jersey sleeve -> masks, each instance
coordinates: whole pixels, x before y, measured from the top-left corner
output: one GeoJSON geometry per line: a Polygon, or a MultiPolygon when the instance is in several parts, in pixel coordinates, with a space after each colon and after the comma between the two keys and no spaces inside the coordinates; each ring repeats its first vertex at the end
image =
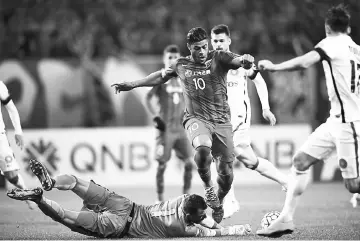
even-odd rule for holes
{"type": "Polygon", "coordinates": [[[218,60],[227,70],[230,69],[236,69],[239,67],[233,64],[232,65],[232,61],[236,58],[241,56],[239,55],[231,52],[225,51],[218,51],[217,55],[218,60]]]}
{"type": "Polygon", "coordinates": [[[321,55],[321,60],[332,59],[336,57],[337,51],[338,48],[336,46],[332,46],[334,45],[330,38],[325,38],[316,45],[314,50],[319,53],[320,57],[321,55]]]}
{"type": "Polygon", "coordinates": [[[11,98],[8,90],[5,84],[1,81],[0,82],[0,99],[2,104],[5,105],[11,100],[11,98]]]}

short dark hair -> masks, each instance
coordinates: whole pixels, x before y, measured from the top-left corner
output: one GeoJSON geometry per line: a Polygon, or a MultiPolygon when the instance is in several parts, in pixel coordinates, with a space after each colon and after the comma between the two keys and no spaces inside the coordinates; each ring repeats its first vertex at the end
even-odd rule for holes
{"type": "Polygon", "coordinates": [[[327,12],[325,19],[325,23],[330,26],[331,30],[335,31],[336,32],[340,32],[345,33],[350,25],[350,14],[346,7],[342,4],[338,5],[330,8],[327,12]]]}
{"type": "Polygon", "coordinates": [[[205,210],[207,209],[207,205],[204,199],[204,198],[199,195],[195,194],[192,194],[185,198],[183,208],[185,213],[190,214],[196,214],[198,210],[199,209],[205,210]]]}
{"type": "Polygon", "coordinates": [[[180,53],[180,50],[178,46],[174,44],[170,45],[168,45],[164,50],[164,54],[167,53],[180,53]]]}
{"type": "Polygon", "coordinates": [[[222,24],[214,26],[211,30],[212,33],[217,34],[225,33],[229,38],[230,36],[230,31],[228,26],[224,24],[222,24]]]}
{"type": "Polygon", "coordinates": [[[208,39],[208,35],[205,29],[204,29],[200,27],[195,27],[190,30],[187,35],[187,43],[190,44],[191,44],[202,41],[203,40],[208,39]]]}

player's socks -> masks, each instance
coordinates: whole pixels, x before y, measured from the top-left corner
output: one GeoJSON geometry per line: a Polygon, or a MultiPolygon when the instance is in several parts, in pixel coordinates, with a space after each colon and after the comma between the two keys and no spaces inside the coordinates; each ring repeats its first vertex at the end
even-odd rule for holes
{"type": "Polygon", "coordinates": [[[52,179],[53,187],[57,188],[59,190],[72,190],[76,185],[77,181],[75,177],[71,175],[59,175],[61,176],[57,176],[54,178],[50,178],[52,179]]]}
{"type": "MultiPolygon", "coordinates": [[[[293,218],[297,204],[301,194],[303,193],[306,188],[308,181],[309,171],[299,171],[297,170],[293,167],[291,170],[291,174],[290,179],[288,183],[288,189],[286,195],[285,203],[282,211],[278,219],[278,220],[282,220],[284,222],[288,222],[293,220],[293,218]]],[[[275,222],[277,221],[276,219],[275,222]]]]}
{"type": "Polygon", "coordinates": [[[56,221],[62,221],[65,217],[65,212],[63,208],[57,203],[44,197],[42,197],[42,198],[38,204],[39,207],[42,212],[56,221]]]}
{"type": "Polygon", "coordinates": [[[219,186],[218,191],[218,197],[221,203],[231,188],[231,185],[233,181],[233,174],[231,171],[231,173],[223,175],[223,174],[218,173],[218,176],[217,181],[219,186]]]}
{"type": "Polygon", "coordinates": [[[255,170],[259,172],[262,175],[268,178],[277,182],[286,188],[287,186],[288,180],[287,176],[282,173],[269,161],[263,158],[258,157],[258,165],[255,170]]]}
{"type": "Polygon", "coordinates": [[[185,163],[183,180],[184,182],[183,190],[183,194],[189,194],[190,188],[191,188],[192,176],[192,172],[193,166],[191,162],[189,161],[185,163]]]}
{"type": "Polygon", "coordinates": [[[198,168],[197,170],[205,188],[209,188],[213,186],[213,184],[211,180],[211,172],[210,168],[198,168]]]}

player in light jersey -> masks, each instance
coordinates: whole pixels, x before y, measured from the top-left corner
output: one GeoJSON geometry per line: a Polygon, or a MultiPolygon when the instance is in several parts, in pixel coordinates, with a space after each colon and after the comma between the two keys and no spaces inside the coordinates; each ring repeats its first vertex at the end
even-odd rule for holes
{"type": "Polygon", "coordinates": [[[219,51],[209,51],[208,44],[208,33],[202,28],[197,27],[190,30],[187,36],[187,46],[191,53],[190,56],[179,58],[176,63],[172,68],[155,72],[140,80],[129,82],[125,82],[111,85],[115,88],[115,93],[122,91],[128,91],[137,87],[158,85],[164,83],[174,77],[179,76],[182,85],[185,102],[185,113],[183,125],[187,131],[189,139],[195,150],[194,160],[197,165],[199,175],[203,182],[205,190],[205,198],[209,207],[213,210],[213,217],[215,221],[219,223],[222,221],[224,213],[222,203],[224,198],[230,189],[233,179],[233,162],[234,158],[232,126],[230,120],[230,110],[227,99],[226,77],[229,70],[244,67],[248,69],[252,66],[254,59],[251,55],[247,55],[239,56],[231,52],[219,51]],[[217,167],[218,177],[217,181],[219,186],[217,194],[215,192],[210,170],[213,157],[216,161],[217,167]]]}
{"type": "MultiPolygon", "coordinates": [[[[231,111],[231,121],[233,126],[235,153],[236,158],[248,168],[256,171],[268,178],[277,182],[286,189],[287,181],[287,177],[276,168],[272,163],[265,159],[256,156],[250,144],[251,143],[248,131],[250,127],[251,117],[251,109],[250,100],[248,95],[247,82],[250,80],[254,82],[260,99],[263,111],[263,117],[273,125],[276,123],[276,118],[270,110],[267,87],[265,82],[255,65],[254,65],[252,69],[246,70],[242,68],[235,70],[230,70],[227,76],[227,82],[228,100],[231,111]]],[[[211,41],[213,49],[219,50],[230,51],[231,38],[230,37],[230,31],[227,25],[222,24],[213,27],[211,31],[211,41]]],[[[239,204],[235,196],[233,185],[224,201],[224,219],[229,217],[239,210],[239,204]]]]}
{"type": "MultiPolygon", "coordinates": [[[[158,165],[156,177],[156,186],[158,198],[157,202],[161,202],[164,201],[164,174],[167,163],[170,159],[172,150],[174,150],[178,158],[184,162],[184,174],[183,179],[184,183],[183,190],[183,194],[188,194],[191,186],[193,164],[191,159],[193,155],[192,148],[185,131],[182,125],[182,121],[185,107],[180,80],[178,77],[174,77],[165,84],[153,87],[147,94],[146,102],[148,109],[154,117],[155,126],[157,130],[155,156],[158,165]],[[151,102],[151,101],[155,96],[158,101],[159,111],[157,112],[151,102]]],[[[163,57],[164,67],[169,68],[180,56],[180,52],[178,46],[174,45],[169,45],[164,50],[163,57]]]]}
{"type": "MultiPolygon", "coordinates": [[[[1,110],[0,113],[0,171],[10,183],[19,188],[26,188],[25,184],[22,177],[18,172],[20,168],[16,160],[13,152],[11,148],[6,134],[5,127],[1,110]]],[[[2,106],[5,106],[13,125],[15,132],[15,136],[16,144],[22,149],[24,145],[22,128],[18,111],[13,101],[5,84],[0,80],[0,98],[2,106]]],[[[33,209],[34,204],[29,201],[27,203],[30,209],[33,209]]]]}
{"type": "Polygon", "coordinates": [[[275,233],[281,233],[294,230],[293,216],[300,196],[304,191],[306,187],[309,173],[309,167],[321,160],[325,160],[333,151],[337,152],[340,167],[346,188],[352,193],[360,193],[359,166],[359,145],[360,123],[360,46],[355,43],[348,34],[350,33],[350,15],[343,5],[339,5],[328,10],[325,21],[325,26],[326,38],[321,41],[316,45],[314,50],[304,55],[279,64],[274,64],[270,61],[266,60],[259,61],[259,68],[263,70],[274,71],[287,71],[304,69],[318,62],[322,62],[325,74],[329,98],[331,105],[330,115],[326,122],[321,125],[313,132],[305,143],[295,155],[293,159],[292,175],[288,185],[288,189],[284,206],[280,216],[267,228],[263,230],[258,230],[258,234],[270,236],[275,233]]]}
{"type": "Polygon", "coordinates": [[[205,211],[207,207],[205,200],[199,195],[190,195],[186,194],[162,203],[148,206],[140,205],[97,184],[92,181],[88,182],[71,175],[62,175],[51,178],[43,164],[35,160],[30,160],[30,166],[31,170],[38,178],[43,188],[48,191],[52,190],[53,188],[66,191],[71,190],[83,200],[83,208],[79,211],[71,211],[63,208],[57,203],[43,196],[43,189],[39,188],[23,190],[24,189],[13,189],[7,193],[8,197],[18,200],[30,200],[36,202],[41,211],[55,221],[65,225],[73,231],[86,235],[102,238],[120,238],[124,237],[133,238],[159,238],[182,237],[194,237],[236,235],[244,236],[251,233],[250,225],[236,225],[225,227],[216,224],[214,220],[207,216],[205,211]]]}

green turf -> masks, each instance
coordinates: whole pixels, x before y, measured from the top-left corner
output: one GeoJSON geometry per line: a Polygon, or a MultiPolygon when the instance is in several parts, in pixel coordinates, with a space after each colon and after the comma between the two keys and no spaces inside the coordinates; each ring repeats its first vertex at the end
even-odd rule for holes
{"type": "MultiPolygon", "coordinates": [[[[303,239],[360,240],[360,208],[354,209],[350,206],[349,200],[351,196],[341,183],[333,184],[311,184],[302,198],[300,204],[295,216],[296,229],[294,233],[282,236],[280,239],[303,239]]],[[[0,239],[7,239],[87,239],[88,237],[74,233],[65,227],[56,223],[49,218],[45,216],[38,210],[32,211],[28,209],[25,203],[9,199],[5,194],[5,191],[0,191],[0,239]]],[[[285,195],[277,185],[253,186],[236,187],[236,195],[241,204],[241,210],[230,219],[223,222],[222,224],[239,224],[250,223],[254,231],[259,227],[260,221],[263,215],[268,211],[281,209],[285,195]]],[[[147,204],[151,204],[155,199],[154,189],[145,188],[131,189],[121,189],[117,188],[113,190],[139,203],[147,204]]],[[[50,191],[52,192],[46,192],[46,196],[58,202],[66,208],[78,210],[81,206],[81,200],[71,192],[50,191]]],[[[211,238],[214,239],[236,240],[241,239],[268,239],[255,235],[251,235],[246,237],[231,237],[211,238]]],[[[168,187],[166,190],[167,197],[177,196],[182,188],[168,187]]],[[[193,192],[203,194],[201,187],[194,187],[193,192]]]]}

